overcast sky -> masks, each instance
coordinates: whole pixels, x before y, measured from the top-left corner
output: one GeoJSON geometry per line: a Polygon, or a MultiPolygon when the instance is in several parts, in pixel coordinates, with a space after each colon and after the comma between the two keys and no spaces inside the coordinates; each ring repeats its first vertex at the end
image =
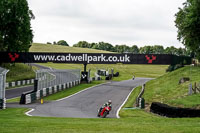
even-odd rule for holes
{"type": "Polygon", "coordinates": [[[114,45],[119,44],[117,45],[124,44],[131,46],[132,45],[137,45],[140,47],[146,45],[163,45],[164,47],[171,46],[180,47],[184,47],[177,39],[177,30],[174,22],[175,18],[174,16],[178,11],[178,7],[182,7],[182,3],[187,0],[28,0],[30,10],[32,10],[36,18],[36,19],[31,22],[34,33],[34,42],[43,43],[57,41],[62,40],[66,40],[71,46],[79,41],[98,42],[102,41],[110,43],[114,45]]]}

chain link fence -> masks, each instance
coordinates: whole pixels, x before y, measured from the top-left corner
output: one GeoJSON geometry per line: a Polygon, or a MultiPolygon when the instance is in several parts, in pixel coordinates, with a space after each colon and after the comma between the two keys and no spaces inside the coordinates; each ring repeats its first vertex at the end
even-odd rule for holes
{"type": "Polygon", "coordinates": [[[0,67],[0,109],[5,109],[6,107],[6,101],[5,94],[6,80],[6,75],[9,70],[7,70],[3,68],[0,67]]]}
{"type": "Polygon", "coordinates": [[[38,80],[37,89],[38,90],[42,90],[40,89],[51,87],[57,85],[63,84],[68,82],[77,81],[75,80],[80,80],[81,76],[80,74],[80,70],[78,69],[67,69],[63,70],[51,69],[41,69],[36,71],[36,80],[38,80]]]}

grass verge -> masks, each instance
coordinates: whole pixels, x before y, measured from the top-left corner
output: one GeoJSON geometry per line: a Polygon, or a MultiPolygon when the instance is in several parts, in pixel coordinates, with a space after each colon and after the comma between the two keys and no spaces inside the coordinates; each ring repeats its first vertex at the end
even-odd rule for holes
{"type": "Polygon", "coordinates": [[[20,97],[16,97],[16,98],[7,99],[6,102],[7,103],[19,103],[20,99],[20,97]]]}

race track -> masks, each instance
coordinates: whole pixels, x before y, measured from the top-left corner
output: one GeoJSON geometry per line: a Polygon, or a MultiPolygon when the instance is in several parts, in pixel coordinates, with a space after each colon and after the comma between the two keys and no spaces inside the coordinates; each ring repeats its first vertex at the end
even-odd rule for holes
{"type": "Polygon", "coordinates": [[[5,92],[6,99],[17,98],[15,97],[20,97],[22,93],[34,90],[34,86],[32,85],[28,86],[25,86],[12,89],[6,89],[5,92]]]}
{"type": "Polygon", "coordinates": [[[97,86],[88,89],[70,97],[62,99],[57,101],[49,102],[42,104],[37,104],[31,108],[35,109],[27,114],[33,116],[56,117],[64,117],[83,118],[96,118],[97,116],[97,111],[104,103],[110,99],[112,100],[112,110],[108,116],[108,117],[112,118],[116,118],[117,111],[123,103],[132,89],[138,86],[143,84],[148,81],[152,79],[149,78],[137,78],[134,80],[129,80],[118,82],[111,82],[97,86]]]}

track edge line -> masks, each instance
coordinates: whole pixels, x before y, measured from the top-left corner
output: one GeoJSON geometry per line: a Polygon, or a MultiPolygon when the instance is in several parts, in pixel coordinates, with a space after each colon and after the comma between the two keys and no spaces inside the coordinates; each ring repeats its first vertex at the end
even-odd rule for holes
{"type": "Polygon", "coordinates": [[[120,118],[119,113],[121,109],[127,101],[129,97],[136,87],[134,88],[133,88],[126,98],[124,102],[122,104],[117,111],[116,116],[118,119],[120,118]]]}

